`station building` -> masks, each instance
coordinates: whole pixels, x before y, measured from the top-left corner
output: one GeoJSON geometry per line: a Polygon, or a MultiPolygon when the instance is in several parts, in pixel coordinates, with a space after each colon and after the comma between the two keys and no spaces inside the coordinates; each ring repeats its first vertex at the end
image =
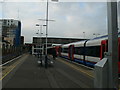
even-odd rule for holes
{"type": "MultiPolygon", "coordinates": [[[[79,41],[83,40],[87,40],[86,39],[74,38],[70,38],[56,37],[47,37],[47,47],[50,48],[48,47],[59,45],[66,44],[79,41]]],[[[32,48],[32,54],[37,54],[37,51],[38,53],[40,49],[43,50],[45,49],[46,43],[46,37],[33,37],[32,48]]]]}
{"type": "Polygon", "coordinates": [[[19,20],[9,19],[1,19],[0,21],[2,24],[2,30],[1,28],[2,32],[1,30],[2,34],[2,42],[6,41],[7,42],[12,46],[19,46],[20,44],[21,39],[20,41],[21,37],[21,22],[19,20]]]}
{"type": "MultiPolygon", "coordinates": [[[[47,43],[51,44],[49,43],[54,44],[66,44],[79,41],[83,40],[87,40],[86,39],[74,38],[69,38],[55,37],[47,37],[47,43]]],[[[42,43],[42,44],[46,43],[46,37],[33,37],[33,44],[38,44],[42,43]]]]}
{"type": "Polygon", "coordinates": [[[24,36],[21,36],[21,39],[20,44],[23,45],[24,45],[24,36]]]}

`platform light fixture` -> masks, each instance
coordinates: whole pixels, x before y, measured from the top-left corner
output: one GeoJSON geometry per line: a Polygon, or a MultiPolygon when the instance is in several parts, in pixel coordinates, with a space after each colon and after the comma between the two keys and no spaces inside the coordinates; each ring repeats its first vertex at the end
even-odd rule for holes
{"type": "MultiPolygon", "coordinates": [[[[47,42],[48,30],[48,20],[49,22],[48,15],[48,6],[49,0],[47,0],[47,4],[46,15],[46,48],[45,61],[45,68],[47,68],[47,63],[48,65],[47,58],[47,42]]],[[[58,2],[58,0],[52,0],[50,1],[57,2],[58,2]]]]}

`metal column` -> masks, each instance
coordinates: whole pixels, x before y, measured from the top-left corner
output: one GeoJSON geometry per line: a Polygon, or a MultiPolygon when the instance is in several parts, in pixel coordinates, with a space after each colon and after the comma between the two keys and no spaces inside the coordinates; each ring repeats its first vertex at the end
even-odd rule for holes
{"type": "Polygon", "coordinates": [[[106,58],[104,58],[96,64],[95,65],[95,75],[94,84],[94,88],[108,88],[108,59],[106,58]]]}
{"type": "Polygon", "coordinates": [[[118,25],[117,18],[117,0],[115,3],[115,0],[114,1],[113,3],[112,0],[111,0],[107,2],[107,11],[108,17],[107,15],[108,19],[108,52],[105,53],[106,58],[103,59],[95,65],[95,75],[94,84],[95,88],[116,88],[114,89],[118,90],[118,27],[117,23],[118,25]]]}
{"type": "Polygon", "coordinates": [[[47,0],[47,4],[46,17],[46,47],[45,60],[45,67],[46,69],[48,65],[48,61],[47,58],[48,60],[47,55],[47,42],[48,30],[48,0],[47,0]]]}
{"type": "Polygon", "coordinates": [[[108,20],[108,67],[109,67],[108,71],[109,69],[108,73],[109,71],[108,76],[109,74],[108,78],[109,88],[114,88],[118,89],[118,30],[117,15],[117,2],[118,1],[114,0],[114,3],[113,0],[109,0],[111,1],[107,2],[107,6],[108,20]]]}

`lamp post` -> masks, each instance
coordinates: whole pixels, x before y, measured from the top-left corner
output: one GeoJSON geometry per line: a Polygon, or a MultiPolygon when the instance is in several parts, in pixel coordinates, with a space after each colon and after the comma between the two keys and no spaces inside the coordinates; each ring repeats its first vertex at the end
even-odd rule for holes
{"type": "MultiPolygon", "coordinates": [[[[48,1],[50,0],[47,0],[47,4],[46,15],[46,47],[45,60],[45,68],[47,68],[47,63],[48,65],[47,58],[47,42],[48,30],[48,20],[49,22],[48,17],[48,1]]],[[[57,2],[59,1],[57,0],[51,0],[57,2]]]]}
{"type": "Polygon", "coordinates": [[[45,59],[45,67],[46,69],[48,65],[46,64],[48,64],[47,57],[47,42],[48,30],[48,0],[47,0],[47,4],[46,15],[46,45],[45,49],[46,47],[45,59]]]}
{"type": "MultiPolygon", "coordinates": [[[[47,60],[47,42],[48,30],[48,21],[56,21],[54,20],[48,20],[48,6],[49,0],[47,0],[47,4],[46,15],[46,19],[39,19],[37,20],[46,21],[46,25],[42,25],[45,26],[46,26],[46,46],[45,49],[46,47],[45,52],[45,68],[47,68],[47,63],[48,65],[47,60]]],[[[52,0],[50,1],[58,2],[58,0],[52,0]]]]}

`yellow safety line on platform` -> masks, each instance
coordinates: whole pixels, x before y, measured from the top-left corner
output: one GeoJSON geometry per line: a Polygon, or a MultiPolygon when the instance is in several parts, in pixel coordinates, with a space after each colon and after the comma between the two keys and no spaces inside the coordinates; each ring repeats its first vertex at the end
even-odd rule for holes
{"type": "Polygon", "coordinates": [[[16,66],[17,65],[21,62],[19,61],[20,62],[16,62],[18,63],[12,67],[10,70],[11,71],[9,71],[1,78],[0,79],[1,80],[5,78],[16,66]]]}
{"type": "Polygon", "coordinates": [[[75,66],[71,64],[66,62],[67,61],[59,60],[58,58],[59,61],[64,63],[77,70],[85,74],[86,74],[91,77],[94,78],[93,76],[86,72],[82,70],[81,70],[75,66]]]}
{"type": "MultiPolygon", "coordinates": [[[[2,78],[0,78],[0,80],[4,79],[22,60],[19,60],[18,62],[15,63],[15,65],[13,65],[13,67],[4,76],[2,76],[2,78]]],[[[24,60],[24,59],[23,59],[24,60]]]]}

